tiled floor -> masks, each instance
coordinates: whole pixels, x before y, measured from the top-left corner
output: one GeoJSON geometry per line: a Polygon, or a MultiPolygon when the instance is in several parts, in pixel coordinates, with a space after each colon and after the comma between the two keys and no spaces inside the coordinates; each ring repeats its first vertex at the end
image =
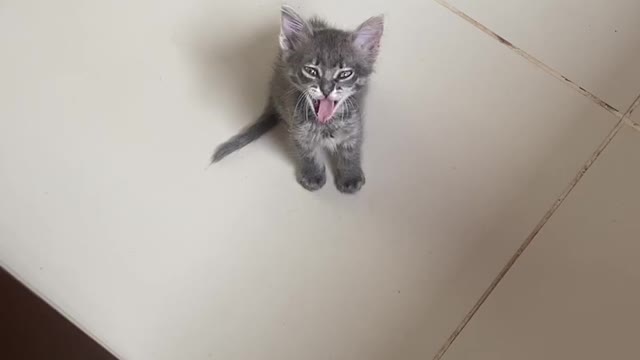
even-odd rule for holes
{"type": "Polygon", "coordinates": [[[634,285],[640,280],[638,265],[640,223],[637,218],[640,211],[640,194],[637,189],[640,178],[640,172],[632,155],[640,150],[640,133],[625,126],[546,225],[512,270],[479,311],[444,357],[444,359],[580,359],[633,358],[637,356],[636,329],[640,316],[637,306],[640,301],[640,288],[634,285]]]}
{"type": "Polygon", "coordinates": [[[635,148],[640,146],[640,112],[623,118],[640,92],[640,74],[637,64],[640,3],[631,0],[601,1],[415,1],[290,1],[302,14],[319,14],[349,28],[373,14],[386,14],[386,29],[382,53],[369,98],[365,152],[366,187],[356,196],[341,196],[331,184],[313,195],[302,190],[295,182],[279,133],[271,134],[215,166],[206,168],[211,149],[258,115],[276,46],[279,1],[234,0],[233,5],[201,0],[155,2],[147,0],[99,2],[9,0],[0,6],[0,166],[0,262],[123,359],[432,359],[604,358],[604,354],[633,359],[632,327],[638,319],[636,282],[640,276],[633,239],[638,239],[635,148]]]}
{"type": "Polygon", "coordinates": [[[618,109],[623,110],[631,104],[640,90],[640,68],[634,65],[640,50],[640,23],[637,16],[639,2],[630,0],[538,0],[534,1],[476,0],[436,0],[442,2],[454,5],[461,11],[499,34],[579,85],[587,89],[618,109]]]}

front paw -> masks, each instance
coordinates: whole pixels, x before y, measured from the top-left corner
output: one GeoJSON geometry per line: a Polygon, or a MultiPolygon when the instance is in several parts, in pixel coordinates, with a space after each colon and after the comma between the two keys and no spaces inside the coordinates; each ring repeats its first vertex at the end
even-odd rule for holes
{"type": "Polygon", "coordinates": [[[326,175],[324,169],[322,171],[302,172],[298,173],[297,179],[298,183],[307,190],[312,191],[318,190],[324,186],[326,182],[326,175]]]}
{"type": "Polygon", "coordinates": [[[363,172],[352,174],[338,175],[336,179],[336,187],[340,192],[348,194],[352,194],[358,192],[362,187],[365,183],[365,178],[363,172]]]}

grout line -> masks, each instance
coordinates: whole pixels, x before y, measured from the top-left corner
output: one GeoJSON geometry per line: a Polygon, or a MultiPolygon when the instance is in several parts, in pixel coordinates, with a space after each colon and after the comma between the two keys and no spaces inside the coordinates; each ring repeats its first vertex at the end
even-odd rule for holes
{"type": "Polygon", "coordinates": [[[622,116],[621,112],[606,102],[584,88],[578,85],[557,71],[515,45],[485,26],[450,4],[445,0],[433,0],[435,1],[455,14],[468,22],[486,34],[497,40],[531,63],[564,83],[620,119],[622,116]]]}
{"type": "MultiPolygon", "coordinates": [[[[640,100],[639,102],[637,97],[636,99],[629,108],[625,114],[625,116],[630,117],[635,110],[640,104],[640,100]]],[[[639,96],[640,98],[640,95],[639,96]]]]}
{"type": "Polygon", "coordinates": [[[632,112],[640,103],[640,95],[639,95],[591,156],[580,169],[574,178],[569,184],[534,228],[528,236],[490,284],[478,300],[445,342],[433,358],[433,360],[440,360],[473,317],[527,248],[557,210],[562,204],[578,183],[609,144],[627,121],[626,116],[632,112]]]}
{"type": "Polygon", "coordinates": [[[632,128],[638,131],[640,131],[640,124],[631,119],[631,116],[640,103],[639,101],[635,101],[630,107],[626,114],[625,115],[625,120],[627,124],[628,125],[632,128]]]}
{"type": "Polygon", "coordinates": [[[625,120],[626,124],[632,128],[637,131],[640,131],[640,124],[639,124],[627,117],[625,117],[625,120]]]}

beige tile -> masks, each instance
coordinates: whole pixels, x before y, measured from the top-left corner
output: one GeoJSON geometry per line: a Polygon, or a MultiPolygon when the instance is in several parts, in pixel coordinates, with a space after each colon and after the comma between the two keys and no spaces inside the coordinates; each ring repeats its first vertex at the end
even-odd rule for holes
{"type": "Polygon", "coordinates": [[[291,163],[272,134],[205,171],[211,149],[253,119],[260,110],[274,48],[279,1],[234,1],[232,6],[209,1],[114,1],[81,6],[71,0],[52,3],[4,0],[0,24],[0,79],[0,260],[125,359],[388,359],[417,346],[432,355],[615,123],[611,115],[431,1],[369,1],[366,10],[354,3],[293,1],[303,13],[318,12],[345,26],[354,26],[370,14],[387,13],[387,28],[378,70],[369,97],[365,154],[366,188],[357,196],[341,196],[330,183],[319,193],[308,194],[295,183],[291,163]]]}
{"type": "Polygon", "coordinates": [[[521,0],[447,0],[465,13],[548,65],[557,70],[576,83],[603,99],[623,113],[640,91],[640,67],[636,66],[640,57],[640,23],[637,19],[637,15],[640,11],[640,2],[633,0],[539,0],[535,1],[521,0]]]}
{"type": "Polygon", "coordinates": [[[640,168],[634,155],[640,151],[640,133],[625,126],[581,181],[472,320],[445,356],[445,360],[482,359],[629,359],[637,357],[637,325],[640,320],[640,289],[637,285],[640,280],[640,265],[637,260],[640,249],[640,225],[637,215],[640,211],[640,194],[637,189],[640,182],[640,168]]]}

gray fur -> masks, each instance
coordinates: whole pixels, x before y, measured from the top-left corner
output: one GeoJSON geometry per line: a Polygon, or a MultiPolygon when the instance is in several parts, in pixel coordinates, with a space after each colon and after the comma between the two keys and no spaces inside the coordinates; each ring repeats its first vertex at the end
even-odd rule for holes
{"type": "Polygon", "coordinates": [[[363,140],[363,125],[362,108],[368,77],[372,74],[383,26],[382,16],[371,18],[354,31],[343,31],[329,27],[326,22],[316,18],[306,21],[286,5],[282,9],[282,22],[280,38],[281,51],[275,65],[267,109],[258,122],[218,147],[212,161],[217,161],[232,152],[244,146],[272,128],[281,119],[289,131],[291,145],[297,160],[296,175],[298,182],[305,188],[312,191],[321,188],[326,182],[325,165],[318,156],[319,151],[326,148],[332,152],[336,171],[335,177],[338,190],[345,193],[356,193],[366,182],[361,166],[361,148],[363,140]],[[333,100],[335,111],[328,122],[322,123],[316,114],[318,101],[326,97],[333,100]],[[338,74],[353,69],[353,75],[347,79],[337,79],[338,74]],[[318,71],[318,76],[310,76],[306,70],[309,66],[318,71]]]}

